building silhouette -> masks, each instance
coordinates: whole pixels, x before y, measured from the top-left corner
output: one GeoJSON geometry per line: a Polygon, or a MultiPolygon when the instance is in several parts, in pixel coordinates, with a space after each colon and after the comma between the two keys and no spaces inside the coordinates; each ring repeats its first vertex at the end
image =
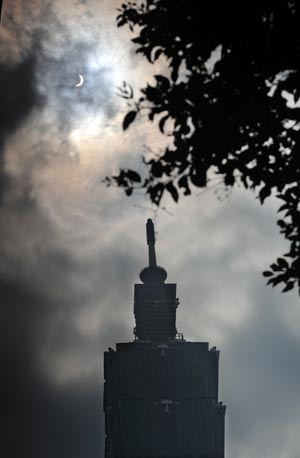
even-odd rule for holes
{"type": "Polygon", "coordinates": [[[104,372],[105,452],[105,458],[224,458],[224,423],[225,407],[218,400],[218,369],[219,351],[214,347],[209,350],[208,343],[185,341],[182,335],[177,333],[176,324],[176,310],[178,303],[176,296],[176,284],[165,283],[167,272],[156,264],[154,229],[152,221],[147,220],[147,240],[149,252],[149,265],[139,273],[142,284],[136,284],[134,294],[134,311],[136,326],[134,330],[135,338],[133,342],[116,344],[116,350],[110,349],[104,353],[104,372]]]}

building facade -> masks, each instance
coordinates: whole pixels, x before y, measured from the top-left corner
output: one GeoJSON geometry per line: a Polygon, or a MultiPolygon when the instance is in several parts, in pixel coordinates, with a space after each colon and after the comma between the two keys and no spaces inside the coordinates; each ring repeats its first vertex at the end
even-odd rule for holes
{"type": "Polygon", "coordinates": [[[104,355],[104,372],[105,458],[224,458],[224,425],[225,407],[218,399],[218,371],[219,351],[214,347],[209,350],[208,343],[185,341],[182,335],[177,334],[176,323],[176,311],[178,304],[176,297],[176,284],[165,283],[167,272],[156,264],[154,229],[152,221],[147,221],[147,239],[149,254],[149,266],[140,272],[141,284],[136,284],[134,293],[135,341],[127,343],[118,343],[115,350],[110,348],[104,355]]]}

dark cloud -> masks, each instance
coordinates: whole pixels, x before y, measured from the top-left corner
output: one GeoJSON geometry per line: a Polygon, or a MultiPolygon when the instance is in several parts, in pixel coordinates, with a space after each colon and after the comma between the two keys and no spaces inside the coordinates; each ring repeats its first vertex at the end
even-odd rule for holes
{"type": "MultiPolygon", "coordinates": [[[[0,446],[0,457],[38,458],[42,456],[46,458],[72,456],[78,458],[102,456],[104,432],[102,405],[103,378],[101,349],[105,348],[115,340],[122,340],[126,334],[126,327],[121,313],[112,325],[106,325],[108,310],[103,316],[103,322],[96,327],[97,335],[93,338],[81,332],[74,324],[74,320],[79,313],[88,317],[91,308],[86,298],[81,295],[79,290],[67,288],[69,277],[75,274],[79,264],[74,265],[69,257],[59,251],[50,253],[32,271],[31,260],[28,266],[35,279],[10,278],[8,281],[3,274],[0,279],[1,310],[0,315],[2,330],[0,337],[1,359],[1,412],[2,421],[1,430],[3,434],[0,446]],[[50,274],[49,287],[55,290],[52,295],[39,279],[50,274]],[[83,367],[88,362],[91,366],[90,374],[81,373],[83,367]],[[55,280],[51,274],[55,270],[55,280]]],[[[103,285],[91,294],[97,295],[99,309],[104,305],[110,292],[111,282],[107,282],[107,288],[103,285]]],[[[88,275],[89,271],[82,266],[81,275],[88,275]]],[[[22,264],[26,264],[26,260],[22,260],[22,264]]]]}
{"type": "Polygon", "coordinates": [[[4,162],[3,153],[3,147],[6,140],[15,133],[18,128],[25,122],[34,108],[41,108],[44,102],[44,98],[39,93],[36,88],[35,80],[36,56],[32,53],[22,61],[17,63],[7,62],[9,63],[0,62],[0,154],[0,199],[4,189],[8,186],[9,178],[3,169],[4,162]]]}
{"type": "Polygon", "coordinates": [[[1,132],[1,139],[3,140],[7,134],[13,133],[20,124],[29,114],[33,107],[40,105],[42,100],[35,88],[35,78],[36,58],[31,55],[20,63],[14,64],[8,64],[0,63],[0,81],[1,89],[0,96],[1,110],[0,114],[1,132]]]}
{"type": "Polygon", "coordinates": [[[101,456],[103,432],[101,409],[101,391],[100,372],[87,383],[64,384],[60,386],[52,386],[42,374],[37,364],[36,354],[41,343],[35,328],[45,329],[45,317],[49,312],[49,306],[45,308],[45,297],[13,283],[1,281],[0,294],[3,300],[1,311],[2,332],[0,337],[1,347],[1,436],[0,453],[2,458],[37,458],[42,456],[46,458],[71,456],[80,458],[96,456],[101,456]]]}
{"type": "Polygon", "coordinates": [[[1,373],[1,429],[3,436],[0,446],[0,457],[37,458],[42,456],[46,458],[71,456],[81,458],[97,456],[101,457],[104,449],[103,439],[102,388],[103,381],[102,360],[102,350],[120,340],[128,340],[128,319],[123,319],[127,312],[121,297],[125,291],[130,298],[132,264],[126,255],[118,252],[118,248],[113,246],[99,246],[92,254],[78,258],[75,248],[62,241],[60,236],[34,199],[26,192],[14,195],[12,186],[9,193],[10,199],[5,201],[0,210],[0,296],[1,300],[0,317],[1,326],[0,343],[1,373]],[[113,284],[119,286],[114,291],[113,284]]]}
{"type": "MultiPolygon", "coordinates": [[[[49,328],[54,329],[55,337],[50,349],[46,352],[45,357],[54,358],[70,349],[73,354],[82,352],[85,346],[86,357],[93,358],[93,348],[81,339],[79,333],[72,328],[70,321],[78,304],[69,291],[69,302],[58,294],[50,295],[42,288],[38,281],[25,282],[18,278],[7,279],[2,275],[0,282],[1,309],[0,316],[2,327],[0,339],[1,355],[1,411],[3,439],[0,446],[0,453],[3,458],[18,457],[31,458],[61,456],[85,457],[88,450],[91,456],[100,456],[102,443],[101,424],[101,389],[100,366],[98,374],[90,377],[88,381],[79,379],[75,381],[56,385],[50,382],[51,378],[47,373],[40,360],[41,347],[47,346],[49,342],[49,328]]],[[[60,272],[70,266],[66,259],[62,259],[62,253],[54,253],[47,258],[60,272]]],[[[44,364],[51,369],[51,362],[45,360],[44,364]]],[[[69,272],[64,272],[67,278],[69,272]]],[[[49,271],[53,270],[49,265],[49,271]]]]}

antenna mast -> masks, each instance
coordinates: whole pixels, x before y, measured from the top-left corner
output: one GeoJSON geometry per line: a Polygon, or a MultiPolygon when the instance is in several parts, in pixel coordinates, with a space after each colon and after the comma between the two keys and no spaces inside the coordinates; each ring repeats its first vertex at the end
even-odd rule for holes
{"type": "Polygon", "coordinates": [[[152,220],[148,218],[146,225],[147,242],[148,246],[149,260],[149,266],[152,267],[156,267],[157,265],[156,261],[155,244],[155,240],[154,225],[152,220]]]}

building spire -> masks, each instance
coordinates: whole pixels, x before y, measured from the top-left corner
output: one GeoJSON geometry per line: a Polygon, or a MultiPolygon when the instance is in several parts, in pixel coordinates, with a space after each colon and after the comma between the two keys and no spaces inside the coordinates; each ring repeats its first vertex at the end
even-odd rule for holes
{"type": "Polygon", "coordinates": [[[155,243],[155,239],[154,226],[153,222],[150,218],[147,220],[146,227],[146,231],[148,248],[149,258],[149,266],[157,266],[156,260],[155,243]]]}
{"type": "Polygon", "coordinates": [[[165,269],[157,265],[155,249],[155,235],[154,226],[152,220],[148,219],[146,223],[146,239],[148,247],[149,265],[140,272],[140,278],[143,284],[135,284],[134,303],[134,313],[136,325],[134,333],[137,341],[161,341],[163,342],[176,339],[176,310],[177,306],[176,297],[176,284],[170,283],[164,283],[167,277],[167,273],[165,269]]]}
{"type": "Polygon", "coordinates": [[[140,274],[140,278],[143,283],[164,283],[167,277],[167,273],[165,269],[157,265],[156,259],[155,244],[155,238],[154,225],[152,220],[148,218],[146,225],[146,233],[148,249],[149,265],[142,270],[140,274]]]}

